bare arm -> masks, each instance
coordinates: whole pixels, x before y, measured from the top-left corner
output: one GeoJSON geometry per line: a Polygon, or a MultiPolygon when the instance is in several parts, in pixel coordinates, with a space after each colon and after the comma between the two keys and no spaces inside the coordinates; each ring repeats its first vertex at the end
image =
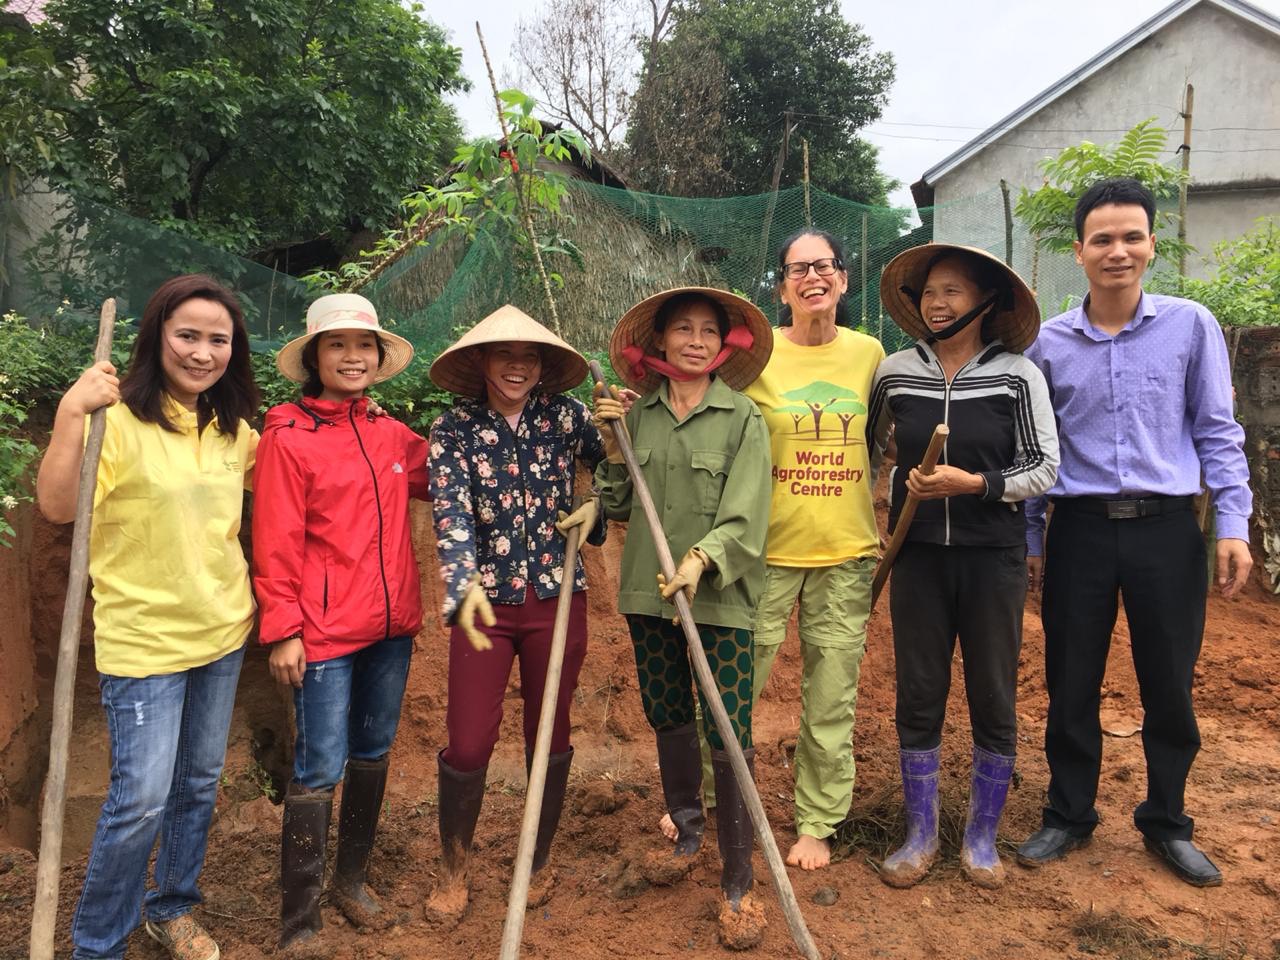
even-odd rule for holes
{"type": "Polygon", "coordinates": [[[70,388],[59,403],[49,444],[39,468],[36,484],[37,501],[44,516],[53,523],[65,523],[74,520],[79,486],[79,477],[85,441],[85,419],[96,409],[119,401],[120,395],[116,369],[110,362],[102,361],[88,368],[70,388]]]}

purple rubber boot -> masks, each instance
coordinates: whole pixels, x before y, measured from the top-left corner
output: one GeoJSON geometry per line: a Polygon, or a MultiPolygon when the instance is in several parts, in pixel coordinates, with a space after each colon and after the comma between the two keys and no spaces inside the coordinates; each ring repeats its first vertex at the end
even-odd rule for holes
{"type": "Polygon", "coordinates": [[[938,791],[940,756],[940,747],[927,751],[900,750],[900,764],[903,783],[907,826],[905,843],[883,861],[880,872],[881,880],[891,887],[906,888],[918,883],[927,873],[935,858],[939,847],[938,832],[938,791]]]}
{"type": "Polygon", "coordinates": [[[1001,886],[1005,878],[1005,871],[996,849],[997,828],[1004,808],[1015,761],[1014,757],[1004,756],[987,751],[974,745],[970,803],[961,854],[962,871],[971,881],[983,888],[993,889],[1001,886]]]}

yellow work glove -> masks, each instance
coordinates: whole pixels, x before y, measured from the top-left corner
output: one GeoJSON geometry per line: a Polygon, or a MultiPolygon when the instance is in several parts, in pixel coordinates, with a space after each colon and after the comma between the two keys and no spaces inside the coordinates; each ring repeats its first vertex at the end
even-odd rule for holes
{"type": "Polygon", "coordinates": [[[692,606],[702,574],[711,566],[709,557],[700,548],[694,547],[687,552],[678,565],[675,575],[669,583],[661,572],[656,575],[663,599],[672,602],[677,591],[683,589],[688,601],[692,606]]]}
{"type": "Polygon", "coordinates": [[[492,627],[496,625],[496,619],[484,588],[480,585],[478,574],[473,574],[457,611],[456,622],[463,630],[469,642],[476,651],[486,651],[492,649],[492,644],[487,635],[475,627],[475,619],[477,612],[485,626],[492,627]]]}
{"type": "Polygon", "coordinates": [[[610,386],[606,394],[603,382],[595,382],[592,421],[600,433],[605,450],[607,462],[615,464],[623,464],[624,460],[610,423],[616,423],[619,429],[625,429],[624,418],[626,411],[619,389],[615,386],[610,386]]]}
{"type": "Polygon", "coordinates": [[[571,513],[567,514],[563,511],[558,511],[558,519],[554,526],[563,535],[567,537],[570,530],[576,527],[582,527],[580,536],[584,538],[595,526],[598,514],[598,498],[590,497],[571,513]]]}

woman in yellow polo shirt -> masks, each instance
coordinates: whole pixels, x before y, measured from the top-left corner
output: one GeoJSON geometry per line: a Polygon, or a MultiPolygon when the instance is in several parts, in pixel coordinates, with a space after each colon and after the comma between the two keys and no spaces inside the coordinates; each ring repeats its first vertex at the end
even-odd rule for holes
{"type": "Polygon", "coordinates": [[[87,416],[95,409],[110,404],[96,483],[90,553],[94,601],[95,654],[111,747],[110,788],[99,820],[72,929],[73,958],[123,958],[127,938],[142,918],[147,861],[158,837],[153,889],[145,892],[146,930],[178,960],[217,960],[219,947],[189,914],[202,899],[198,888],[244,647],[255,611],[245,558],[238,541],[244,490],[249,484],[258,436],[247,422],[258,406],[241,306],[232,292],[206,275],[183,275],[163,283],[145,305],[132,357],[122,380],[107,361],[90,367],[62,398],[37,482],[39,508],[53,523],[74,519],[87,416]]]}

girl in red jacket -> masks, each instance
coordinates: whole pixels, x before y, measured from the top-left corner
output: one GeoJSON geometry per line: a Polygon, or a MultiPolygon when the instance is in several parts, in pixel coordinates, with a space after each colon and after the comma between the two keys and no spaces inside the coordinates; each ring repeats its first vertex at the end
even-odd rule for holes
{"type": "Polygon", "coordinates": [[[321,928],[320,901],[334,786],[345,775],[330,899],[356,926],[381,926],[385,913],[364,882],[387,777],[388,755],[397,728],[414,636],[422,621],[418,571],[410,538],[408,498],[428,499],[427,442],[392,417],[370,415],[365,389],[404,370],[414,353],[406,340],[379,328],[374,306],[361,296],[346,294],[321,297],[308,309],[307,334],[285,345],[276,360],[283,375],[303,385],[300,399],[269,410],[258,452],[253,529],[254,583],[261,610],[260,640],[271,645],[271,676],[294,689],[297,734],[293,776],[285,797],[282,844],[282,948],[313,939],[321,928]]]}

